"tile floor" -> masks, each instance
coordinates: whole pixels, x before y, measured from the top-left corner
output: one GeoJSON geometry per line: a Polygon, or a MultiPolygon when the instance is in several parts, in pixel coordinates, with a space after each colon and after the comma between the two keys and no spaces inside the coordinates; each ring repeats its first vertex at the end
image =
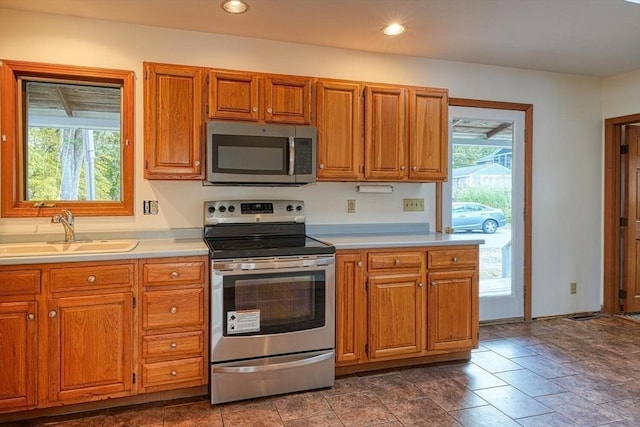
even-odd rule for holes
{"type": "Polygon", "coordinates": [[[213,406],[206,401],[166,402],[108,410],[86,414],[81,418],[63,417],[34,420],[17,425],[36,426],[264,426],[470,426],[545,426],[640,426],[640,323],[616,317],[601,317],[594,319],[578,321],[566,319],[543,320],[526,323],[481,326],[481,346],[473,352],[471,361],[392,370],[338,378],[334,388],[213,406]]]}

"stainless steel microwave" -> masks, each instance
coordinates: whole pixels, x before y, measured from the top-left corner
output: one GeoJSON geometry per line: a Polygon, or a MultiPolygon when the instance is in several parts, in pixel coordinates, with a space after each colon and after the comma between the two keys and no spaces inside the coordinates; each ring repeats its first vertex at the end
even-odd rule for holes
{"type": "Polygon", "coordinates": [[[232,185],[238,184],[275,185],[299,185],[315,182],[316,178],[316,127],[310,126],[247,123],[223,121],[208,121],[207,126],[207,182],[211,184],[232,185]]]}

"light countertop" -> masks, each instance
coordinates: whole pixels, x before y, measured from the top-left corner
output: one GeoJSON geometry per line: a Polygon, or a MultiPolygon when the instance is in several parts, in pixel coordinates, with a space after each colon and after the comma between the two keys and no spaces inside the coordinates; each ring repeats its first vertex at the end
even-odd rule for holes
{"type": "Polygon", "coordinates": [[[0,257],[0,265],[38,264],[43,263],[74,262],[99,261],[130,259],[187,256],[196,256],[207,255],[209,252],[208,248],[202,238],[188,238],[184,239],[146,239],[140,240],[137,246],[132,250],[128,252],[95,253],[36,256],[26,256],[0,257]]]}
{"type": "Polygon", "coordinates": [[[337,250],[350,249],[389,248],[412,247],[435,246],[468,245],[476,245],[483,244],[485,240],[462,235],[453,235],[438,233],[381,233],[377,234],[332,235],[311,235],[320,240],[333,244],[337,250]]]}

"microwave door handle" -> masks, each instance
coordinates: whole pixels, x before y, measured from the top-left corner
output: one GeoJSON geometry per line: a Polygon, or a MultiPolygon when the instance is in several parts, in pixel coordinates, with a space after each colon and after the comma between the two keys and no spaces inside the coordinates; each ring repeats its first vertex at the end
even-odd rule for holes
{"type": "Polygon", "coordinates": [[[290,137],[288,138],[289,142],[289,162],[288,175],[291,176],[294,174],[295,160],[295,139],[294,137],[290,137]]]}

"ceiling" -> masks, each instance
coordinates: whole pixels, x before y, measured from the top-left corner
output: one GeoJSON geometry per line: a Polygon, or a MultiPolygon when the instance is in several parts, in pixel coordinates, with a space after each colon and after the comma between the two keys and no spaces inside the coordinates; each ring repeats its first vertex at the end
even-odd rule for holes
{"type": "Polygon", "coordinates": [[[250,6],[248,13],[233,16],[222,11],[218,0],[0,0],[0,7],[91,18],[168,28],[242,36],[289,42],[502,66],[604,77],[640,69],[640,5],[621,0],[246,0],[250,6]],[[392,38],[381,34],[381,28],[392,20],[405,22],[408,27],[406,34],[392,38]]]}

